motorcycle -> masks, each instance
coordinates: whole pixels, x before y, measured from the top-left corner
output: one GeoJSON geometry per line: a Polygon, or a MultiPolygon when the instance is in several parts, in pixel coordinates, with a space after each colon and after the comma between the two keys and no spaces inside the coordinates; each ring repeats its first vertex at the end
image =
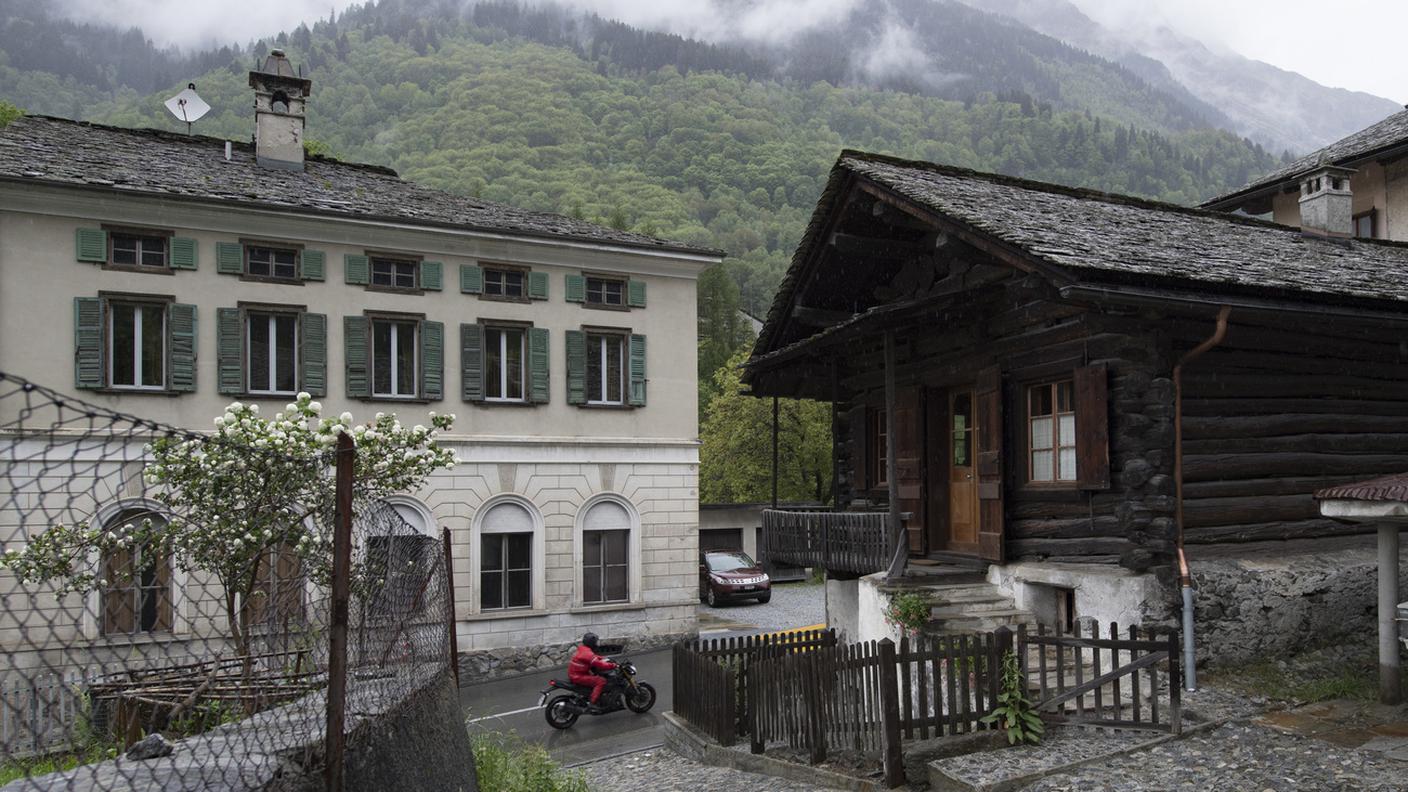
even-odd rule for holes
{"type": "Polygon", "coordinates": [[[599,699],[598,707],[594,712],[590,705],[591,688],[574,684],[569,681],[554,679],[541,691],[538,706],[543,708],[546,722],[555,729],[564,730],[570,728],[582,714],[603,715],[626,709],[638,714],[648,712],[656,702],[656,690],[651,684],[636,681],[637,669],[631,661],[623,658],[617,662],[617,667],[604,675],[608,681],[599,699]]]}

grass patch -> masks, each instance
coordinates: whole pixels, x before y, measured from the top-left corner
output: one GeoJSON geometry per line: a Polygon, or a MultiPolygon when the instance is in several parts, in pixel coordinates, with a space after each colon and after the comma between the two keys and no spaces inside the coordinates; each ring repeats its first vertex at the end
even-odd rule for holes
{"type": "Polygon", "coordinates": [[[10,760],[0,764],[0,786],[23,778],[39,776],[72,769],[79,766],[103,761],[117,757],[117,750],[115,746],[95,744],[83,749],[42,756],[10,760]]]}
{"type": "Polygon", "coordinates": [[[562,769],[549,755],[543,747],[526,743],[517,738],[496,734],[476,735],[472,740],[475,767],[480,792],[591,792],[582,773],[562,769]]]}
{"type": "Polygon", "coordinates": [[[1261,696],[1275,700],[1308,703],[1337,699],[1368,701],[1375,700],[1378,695],[1377,669],[1364,664],[1352,662],[1296,663],[1294,668],[1271,660],[1209,673],[1207,681],[1251,695],[1261,696]]]}

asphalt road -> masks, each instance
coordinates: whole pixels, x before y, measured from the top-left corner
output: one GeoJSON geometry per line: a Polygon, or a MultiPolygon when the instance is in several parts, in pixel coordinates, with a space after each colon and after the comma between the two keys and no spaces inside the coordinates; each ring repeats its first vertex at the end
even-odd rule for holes
{"type": "Polygon", "coordinates": [[[652,684],[657,690],[657,702],[650,712],[640,715],[624,710],[601,716],[583,716],[569,729],[560,732],[546,723],[542,709],[537,707],[539,693],[553,677],[565,679],[565,669],[488,682],[463,688],[459,696],[471,731],[511,732],[528,741],[544,745],[558,762],[569,765],[648,748],[662,744],[662,713],[671,709],[671,651],[664,649],[628,657],[637,665],[638,680],[652,684]]]}
{"type": "MultiPolygon", "coordinates": [[[[626,655],[636,663],[639,680],[652,684],[657,690],[657,702],[650,712],[640,715],[625,710],[601,716],[583,716],[569,729],[561,732],[548,726],[537,704],[539,693],[553,677],[565,679],[566,668],[464,687],[459,697],[472,731],[513,733],[525,740],[544,745],[559,763],[571,765],[651,748],[663,743],[662,713],[672,709],[671,651],[666,649],[647,653],[626,655]]],[[[711,608],[700,606],[700,631],[704,637],[727,637],[815,625],[824,619],[823,593],[819,585],[787,584],[775,588],[771,602],[765,605],[750,603],[711,608]]]]}

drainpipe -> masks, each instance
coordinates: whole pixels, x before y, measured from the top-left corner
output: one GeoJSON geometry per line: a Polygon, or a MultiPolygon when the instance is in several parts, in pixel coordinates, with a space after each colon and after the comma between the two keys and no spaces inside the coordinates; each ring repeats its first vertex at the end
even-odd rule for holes
{"type": "Polygon", "coordinates": [[[1175,400],[1175,439],[1176,543],[1183,608],[1182,615],[1185,680],[1185,689],[1191,693],[1197,690],[1194,643],[1194,609],[1192,579],[1184,548],[1184,505],[1182,403],[1182,384],[1181,375],[1183,366],[1221,344],[1226,334],[1231,306],[1223,305],[1219,310],[1213,334],[1197,346],[1183,355],[1173,369],[1172,376],[1175,400]]]}

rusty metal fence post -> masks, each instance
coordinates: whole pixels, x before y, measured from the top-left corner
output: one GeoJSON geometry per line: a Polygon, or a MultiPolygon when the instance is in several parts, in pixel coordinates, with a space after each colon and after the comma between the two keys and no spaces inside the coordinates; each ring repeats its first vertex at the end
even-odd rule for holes
{"type": "Polygon", "coordinates": [[[329,643],[325,775],[327,792],[339,792],[343,789],[347,671],[347,653],[351,565],[351,539],[355,449],[351,436],[344,432],[337,437],[335,474],[336,494],[333,545],[333,564],[331,586],[331,611],[329,643]]]}
{"type": "Polygon", "coordinates": [[[455,600],[451,533],[449,527],[443,527],[442,532],[442,538],[445,570],[448,611],[447,631],[448,635],[449,663],[458,689],[460,682],[457,637],[457,614],[455,600]]]}

